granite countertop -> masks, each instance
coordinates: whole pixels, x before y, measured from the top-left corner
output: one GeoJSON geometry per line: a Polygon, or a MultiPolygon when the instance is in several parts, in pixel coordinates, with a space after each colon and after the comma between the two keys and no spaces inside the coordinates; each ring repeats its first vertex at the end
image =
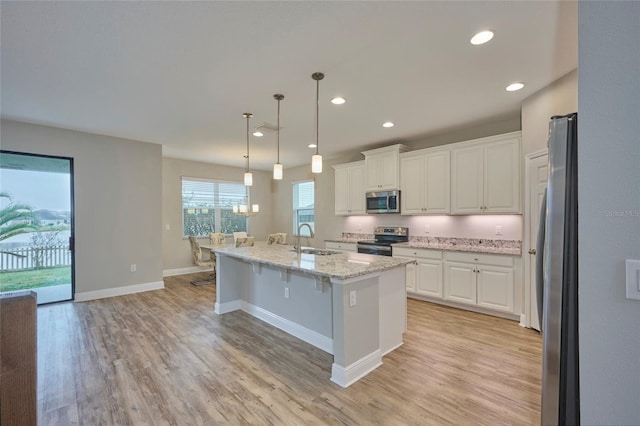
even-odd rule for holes
{"type": "Polygon", "coordinates": [[[258,243],[251,247],[217,247],[213,249],[216,254],[226,255],[242,259],[251,262],[255,262],[288,269],[302,271],[315,275],[338,279],[346,279],[391,269],[414,262],[412,260],[347,252],[342,252],[330,255],[301,254],[299,257],[290,245],[268,245],[264,243],[258,243]]]}
{"type": "Polygon", "coordinates": [[[521,241],[513,240],[500,240],[453,238],[442,238],[418,237],[418,239],[412,239],[408,242],[404,243],[392,244],[395,247],[420,248],[453,251],[471,252],[493,254],[516,255],[517,256],[521,255],[521,241]]]}

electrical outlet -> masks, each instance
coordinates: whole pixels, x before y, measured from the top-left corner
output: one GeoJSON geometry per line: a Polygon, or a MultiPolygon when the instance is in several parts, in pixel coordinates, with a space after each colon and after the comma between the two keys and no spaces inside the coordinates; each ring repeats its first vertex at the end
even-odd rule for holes
{"type": "Polygon", "coordinates": [[[137,268],[136,264],[131,264],[130,267],[130,271],[132,272],[136,272],[137,268]]]}
{"type": "Polygon", "coordinates": [[[356,305],[356,291],[350,291],[349,296],[349,306],[352,307],[356,305]]]}
{"type": "Polygon", "coordinates": [[[497,235],[501,235],[503,234],[503,230],[501,225],[496,225],[495,230],[495,234],[497,235]]]}
{"type": "Polygon", "coordinates": [[[425,224],[424,227],[424,233],[426,234],[430,233],[430,226],[429,224],[425,224]]]}
{"type": "Polygon", "coordinates": [[[358,223],[358,231],[362,231],[362,224],[360,223],[358,223]]]}
{"type": "Polygon", "coordinates": [[[170,224],[166,224],[165,226],[165,230],[169,231],[170,229],[170,224]]]}
{"type": "Polygon", "coordinates": [[[285,299],[289,299],[290,293],[289,289],[290,288],[286,287],[284,289],[284,295],[285,299]]]}

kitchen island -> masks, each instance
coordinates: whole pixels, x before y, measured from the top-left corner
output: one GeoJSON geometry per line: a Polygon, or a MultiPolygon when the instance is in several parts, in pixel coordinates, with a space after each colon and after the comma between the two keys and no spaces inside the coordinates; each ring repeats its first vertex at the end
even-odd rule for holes
{"type": "Polygon", "coordinates": [[[382,364],[382,356],[400,346],[406,326],[406,308],[405,267],[411,260],[351,253],[319,254],[327,251],[297,254],[289,245],[274,245],[258,244],[252,247],[214,247],[217,259],[217,278],[215,312],[220,315],[237,310],[242,310],[333,355],[331,380],[341,386],[347,387],[382,364]]]}

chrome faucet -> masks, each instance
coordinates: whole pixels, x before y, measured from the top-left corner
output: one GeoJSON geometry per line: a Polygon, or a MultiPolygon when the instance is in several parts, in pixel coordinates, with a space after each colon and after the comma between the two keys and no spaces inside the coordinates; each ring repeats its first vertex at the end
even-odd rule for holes
{"type": "Polygon", "coordinates": [[[298,255],[301,255],[301,251],[300,236],[301,230],[305,225],[309,230],[311,239],[315,236],[314,232],[309,223],[301,223],[298,228],[297,235],[297,240],[296,251],[298,255]]]}

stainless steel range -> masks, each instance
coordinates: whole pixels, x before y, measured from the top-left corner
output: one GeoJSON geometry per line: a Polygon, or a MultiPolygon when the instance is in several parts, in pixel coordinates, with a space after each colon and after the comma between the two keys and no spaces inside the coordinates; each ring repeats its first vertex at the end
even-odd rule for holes
{"type": "Polygon", "coordinates": [[[362,240],[357,242],[357,249],[358,253],[362,253],[388,256],[392,256],[392,249],[391,244],[398,243],[407,242],[409,237],[409,229],[406,227],[374,227],[374,240],[362,240]]]}

